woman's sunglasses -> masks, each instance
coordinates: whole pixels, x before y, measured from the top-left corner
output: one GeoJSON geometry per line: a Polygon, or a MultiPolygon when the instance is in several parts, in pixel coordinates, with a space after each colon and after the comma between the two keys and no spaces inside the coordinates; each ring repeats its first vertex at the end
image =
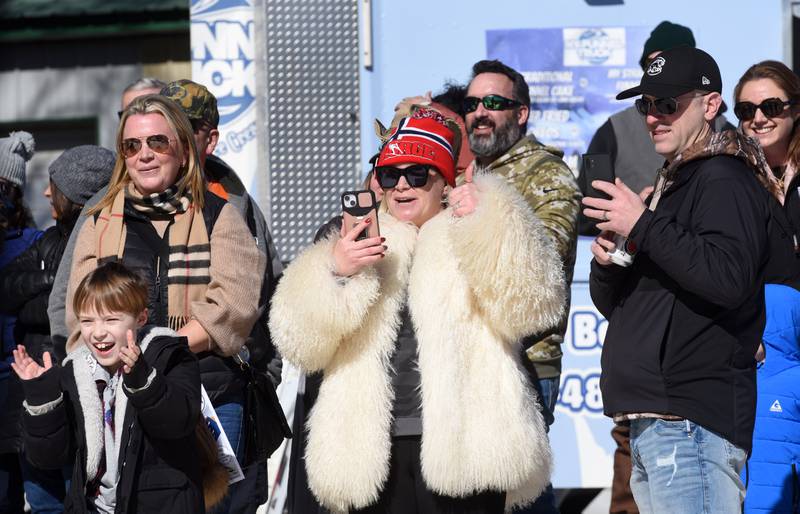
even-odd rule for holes
{"type": "Polygon", "coordinates": [[[486,110],[497,111],[506,110],[516,106],[521,105],[518,101],[509,99],[498,95],[488,95],[482,98],[472,97],[466,97],[463,102],[463,108],[466,114],[471,113],[477,110],[479,104],[483,105],[486,110]]]}
{"type": "Polygon", "coordinates": [[[770,118],[779,116],[783,112],[786,107],[795,103],[790,100],[785,101],[778,98],[769,98],[756,105],[751,102],[737,102],[734,107],[734,112],[738,119],[742,121],[750,121],[755,117],[756,111],[760,109],[764,116],[770,118]]]}
{"type": "Polygon", "coordinates": [[[127,138],[122,141],[121,148],[121,152],[127,159],[136,155],[142,150],[142,141],[144,140],[149,148],[156,153],[164,154],[169,152],[171,139],[167,136],[162,134],[157,134],[155,135],[151,135],[144,138],[127,138]]]}
{"type": "Polygon", "coordinates": [[[378,184],[384,189],[390,189],[396,187],[401,176],[404,177],[409,186],[416,188],[423,187],[427,183],[429,172],[428,166],[421,164],[415,164],[403,169],[390,166],[380,166],[375,168],[378,184]]]}

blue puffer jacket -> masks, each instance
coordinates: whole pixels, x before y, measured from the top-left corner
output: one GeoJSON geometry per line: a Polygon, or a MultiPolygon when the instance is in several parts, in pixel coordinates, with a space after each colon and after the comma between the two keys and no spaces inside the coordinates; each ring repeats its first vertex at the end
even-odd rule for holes
{"type": "Polygon", "coordinates": [[[745,502],[745,513],[781,513],[800,512],[800,482],[798,475],[800,467],[800,293],[794,288],[782,285],[768,284],[765,288],[767,312],[767,321],[763,338],[766,351],[766,360],[757,373],[757,383],[758,393],[753,447],[747,470],[742,475],[748,485],[745,502]]]}

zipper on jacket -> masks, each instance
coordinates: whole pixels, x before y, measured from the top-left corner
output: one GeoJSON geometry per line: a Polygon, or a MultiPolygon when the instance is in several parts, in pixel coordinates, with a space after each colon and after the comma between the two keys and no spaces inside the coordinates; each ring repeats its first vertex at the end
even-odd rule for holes
{"type": "Polygon", "coordinates": [[[157,299],[158,303],[161,303],[162,298],[161,291],[160,267],[160,253],[157,257],[157,262],[155,271],[156,277],[155,283],[156,287],[157,299]]]}

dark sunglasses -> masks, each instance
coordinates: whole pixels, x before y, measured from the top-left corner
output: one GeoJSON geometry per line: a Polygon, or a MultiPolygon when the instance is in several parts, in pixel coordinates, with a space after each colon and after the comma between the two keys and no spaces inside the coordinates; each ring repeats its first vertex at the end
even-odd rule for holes
{"type": "Polygon", "coordinates": [[[653,107],[657,113],[664,115],[670,115],[676,113],[681,102],[710,94],[710,92],[705,92],[681,99],[670,97],[652,99],[644,98],[639,98],[634,101],[638,112],[643,116],[647,116],[653,107]]]}
{"type": "Polygon", "coordinates": [[[756,105],[751,102],[737,102],[734,107],[734,112],[738,119],[742,121],[749,121],[754,118],[757,110],[760,109],[764,116],[770,118],[778,116],[784,111],[785,107],[796,103],[791,100],[784,101],[779,98],[769,98],[756,105]]]}
{"type": "Polygon", "coordinates": [[[428,166],[421,164],[415,164],[404,169],[400,169],[390,166],[380,166],[375,168],[379,185],[384,189],[390,189],[396,187],[401,176],[404,177],[409,186],[416,188],[422,187],[427,183],[429,172],[428,166]]]}
{"type": "Polygon", "coordinates": [[[156,153],[164,154],[169,152],[171,139],[167,136],[162,134],[157,134],[141,138],[128,138],[123,140],[121,146],[121,152],[127,159],[136,155],[142,150],[142,141],[144,140],[149,148],[156,153]]]}
{"type": "Polygon", "coordinates": [[[478,104],[482,104],[486,110],[497,111],[506,110],[522,104],[518,101],[509,99],[498,95],[488,95],[482,98],[472,97],[466,97],[463,102],[463,108],[465,113],[471,113],[477,110],[478,104]]]}
{"type": "Polygon", "coordinates": [[[644,98],[639,98],[635,100],[635,105],[639,113],[643,116],[647,116],[653,107],[659,113],[663,115],[670,115],[677,112],[679,104],[677,98],[667,97],[665,98],[650,99],[644,98]]]}

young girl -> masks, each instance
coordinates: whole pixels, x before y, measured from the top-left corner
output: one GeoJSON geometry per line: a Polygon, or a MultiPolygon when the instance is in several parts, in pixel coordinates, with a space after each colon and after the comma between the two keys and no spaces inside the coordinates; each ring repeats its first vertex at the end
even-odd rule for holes
{"type": "Polygon", "coordinates": [[[166,328],[144,326],[147,320],[147,289],[141,278],[117,263],[108,263],[98,267],[82,280],[73,299],[74,312],[78,315],[82,345],[67,355],[63,368],[53,367],[49,352],[44,354],[42,367],[20,345],[14,352],[14,370],[22,380],[25,393],[23,428],[27,456],[34,465],[46,468],[58,467],[74,455],[75,465],[65,504],[65,512],[143,512],[204,513],[202,457],[196,436],[201,394],[198,363],[188,348],[185,338],[166,328]]]}

